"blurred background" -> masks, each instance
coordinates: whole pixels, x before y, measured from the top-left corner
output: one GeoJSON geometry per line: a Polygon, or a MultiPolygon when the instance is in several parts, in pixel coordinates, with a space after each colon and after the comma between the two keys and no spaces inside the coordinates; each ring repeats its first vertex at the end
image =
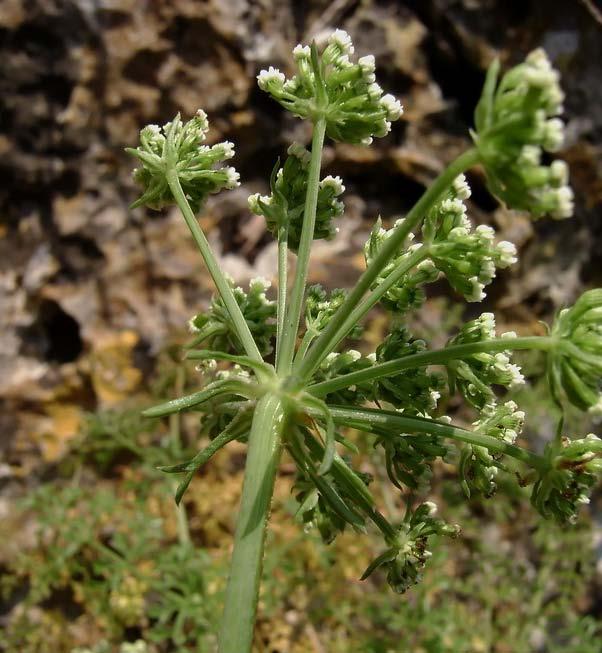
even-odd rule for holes
{"type": "MultiPolygon", "coordinates": [[[[198,384],[194,371],[178,362],[187,320],[206,305],[213,287],[178,212],[127,209],[137,195],[124,147],[135,145],[142,125],[169,121],[178,110],[188,118],[200,107],[210,115],[210,141],[233,140],[242,187],[211,198],[199,219],[227,272],[241,285],[254,276],[275,277],[276,249],[259,218],[247,211],[247,195],[266,191],[270,170],[292,140],[309,141],[308,130],[256,88],[255,75],[270,64],[290,72],[293,47],[337,26],[350,32],[359,55],[374,53],[380,86],[400,98],[406,112],[388,137],[367,148],[328,143],[324,159],[325,174],[340,175],[346,186],[346,211],[336,240],[316,243],[310,278],[330,287],[351,285],[364,268],[361,248],[377,215],[388,223],[407,211],[442,168],[469,145],[468,132],[487,66],[496,55],[508,67],[541,45],[563,75],[568,141],[560,156],[569,163],[578,208],[574,220],[534,222],[500,207],[486,191],[481,171],[471,171],[470,217],[518,245],[520,261],[492,284],[484,307],[458,304],[445,285],[435,286],[413,329],[439,345],[466,319],[492,309],[502,330],[541,334],[541,322],[588,287],[602,285],[602,7],[593,0],[287,0],[0,0],[0,621],[0,650],[10,653],[153,653],[215,650],[214,632],[220,609],[244,459],[242,446],[220,453],[192,485],[183,513],[174,509],[171,483],[154,469],[197,447],[194,420],[176,418],[163,426],[141,420],[140,407],[198,384]]],[[[328,548],[296,523],[290,489],[293,468],[284,460],[270,536],[256,647],[257,652],[544,652],[599,653],[602,648],[602,514],[599,495],[572,531],[541,524],[531,513],[525,493],[508,482],[491,501],[464,500],[452,464],[433,469],[433,485],[446,519],[463,524],[464,536],[454,543],[441,542],[423,583],[402,597],[392,594],[381,576],[362,583],[357,580],[378,547],[371,539],[346,535],[328,548]]],[[[524,356],[529,385],[515,396],[527,410],[529,443],[537,449],[554,431],[553,411],[539,382],[541,360],[524,356]]],[[[383,338],[386,318],[376,311],[367,325],[365,349],[370,350],[383,338]]],[[[382,463],[366,441],[362,464],[379,479],[382,463]]],[[[403,500],[382,486],[382,501],[391,513],[403,515],[403,500]]],[[[577,436],[599,428],[573,415],[567,424],[577,436]]],[[[467,424],[472,416],[451,400],[448,411],[467,424]]]]}

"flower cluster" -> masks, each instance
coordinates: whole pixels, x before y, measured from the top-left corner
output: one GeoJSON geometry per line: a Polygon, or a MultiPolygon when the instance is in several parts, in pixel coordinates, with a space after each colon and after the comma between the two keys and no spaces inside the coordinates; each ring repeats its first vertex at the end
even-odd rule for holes
{"type": "MultiPolygon", "coordinates": [[[[477,445],[465,445],[462,450],[460,459],[459,470],[462,488],[469,498],[472,492],[476,492],[488,497],[492,496],[496,489],[495,479],[498,471],[502,466],[498,460],[502,457],[492,453],[486,447],[477,445]]],[[[499,405],[491,404],[486,406],[482,412],[479,419],[473,425],[475,431],[508,443],[513,444],[521,431],[524,421],[524,412],[519,410],[515,402],[509,401],[499,405]]]]}
{"type": "MultiPolygon", "coordinates": [[[[510,387],[524,383],[524,379],[518,366],[512,363],[508,352],[494,352],[481,351],[458,360],[448,361],[447,367],[450,384],[452,391],[457,387],[466,400],[478,409],[482,409],[496,400],[491,385],[510,387]]],[[[483,313],[480,317],[467,323],[461,328],[460,332],[449,341],[449,346],[480,342],[496,338],[494,315],[490,313],[483,313]]],[[[512,331],[501,336],[509,338],[516,336],[512,331]]]]}
{"type": "Polygon", "coordinates": [[[432,471],[431,465],[438,458],[445,458],[450,451],[440,437],[427,433],[419,433],[417,434],[404,434],[400,437],[393,438],[385,436],[379,438],[376,443],[384,449],[387,475],[392,484],[403,492],[405,487],[415,491],[423,491],[429,488],[432,471]]]}
{"type": "Polygon", "coordinates": [[[602,289],[593,289],[584,293],[572,307],[561,311],[553,327],[552,335],[559,339],[559,343],[550,354],[548,375],[554,395],[558,397],[563,393],[570,402],[582,410],[588,410],[593,413],[602,414],[602,289]]]}
{"type": "Polygon", "coordinates": [[[337,512],[328,501],[328,499],[321,495],[313,482],[309,478],[298,475],[292,490],[299,505],[296,514],[303,524],[306,532],[316,528],[322,540],[326,544],[332,543],[340,533],[344,532],[347,522],[337,512]]]}
{"type": "Polygon", "coordinates": [[[362,57],[355,63],[349,58],[354,52],[354,47],[348,34],[341,30],[335,30],[330,36],[322,54],[318,55],[316,47],[298,45],[293,51],[298,74],[287,80],[283,73],[272,67],[259,73],[258,78],[259,87],[270,95],[283,106],[297,116],[315,121],[320,117],[325,117],[327,135],[337,141],[360,144],[371,144],[373,137],[384,137],[390,130],[392,121],[398,120],[402,114],[401,104],[390,94],[385,95],[375,79],[375,61],[372,55],[362,57]]]}
{"type": "MultiPolygon", "coordinates": [[[[266,280],[259,277],[250,281],[248,294],[241,287],[233,287],[233,293],[236,300],[260,350],[265,354],[269,353],[272,349],[272,340],[276,331],[276,326],[274,321],[276,314],[276,302],[268,299],[266,293],[271,284],[266,280]]],[[[217,296],[212,299],[209,309],[192,317],[189,322],[189,329],[195,335],[191,347],[205,342],[210,349],[222,351],[232,351],[241,354],[241,349],[231,317],[221,297],[217,296]]]]}
{"type": "Polygon", "coordinates": [[[544,453],[545,465],[533,487],[531,501],[534,507],[546,518],[552,517],[561,522],[574,522],[579,505],[589,503],[589,493],[602,469],[602,441],[592,433],[584,438],[572,441],[567,438],[559,438],[547,444],[544,453]]]}
{"type": "Polygon", "coordinates": [[[433,207],[426,218],[423,227],[424,242],[429,245],[430,257],[436,269],[443,273],[452,287],[470,302],[482,301],[485,296],[484,287],[490,284],[496,274],[496,268],[503,269],[516,262],[516,248],[511,242],[504,241],[494,244],[494,229],[487,225],[478,225],[474,231],[466,212],[466,207],[463,201],[470,196],[470,189],[463,175],[455,180],[451,189],[442,200],[433,207]]]}
{"type": "MultiPolygon", "coordinates": [[[[426,415],[436,408],[443,384],[443,380],[440,375],[428,372],[426,367],[415,367],[375,381],[373,392],[375,397],[390,404],[399,409],[403,409],[404,413],[426,415]]],[[[422,340],[413,338],[405,327],[401,326],[394,329],[376,349],[376,363],[382,363],[421,352],[426,350],[426,343],[422,340]]]]}
{"type": "MultiPolygon", "coordinates": [[[[316,382],[326,381],[342,375],[362,370],[372,366],[375,361],[375,355],[363,356],[356,350],[350,349],[340,353],[332,351],[324,360],[314,376],[316,382]]],[[[337,404],[352,405],[357,405],[370,397],[373,389],[373,384],[369,382],[364,384],[355,385],[329,393],[327,397],[329,402],[337,404]]]]}
{"type": "MultiPolygon", "coordinates": [[[[347,291],[343,289],[333,289],[329,295],[321,285],[317,284],[307,288],[305,300],[305,321],[306,331],[315,336],[319,335],[326,327],[334,314],[343,303],[348,295],[347,291]]],[[[362,326],[357,324],[347,336],[351,338],[360,338],[362,331],[362,326]]]]}
{"type": "Polygon", "coordinates": [[[427,550],[428,538],[433,535],[456,536],[459,532],[459,528],[448,524],[434,516],[438,507],[432,502],[425,502],[416,508],[413,512],[409,511],[401,525],[397,530],[395,538],[389,543],[389,548],[371,563],[364,573],[362,579],[368,578],[379,567],[386,569],[388,583],[393,590],[398,593],[403,593],[421,580],[421,573],[431,553],[427,550]]]}
{"type": "MultiPolygon", "coordinates": [[[[425,293],[422,287],[424,284],[434,282],[438,276],[438,272],[431,260],[425,259],[418,264],[414,269],[410,269],[398,279],[383,296],[380,301],[384,307],[393,312],[403,314],[410,310],[419,308],[425,300],[425,293]]],[[[364,258],[368,267],[378,255],[386,240],[392,236],[395,229],[401,226],[404,220],[400,219],[396,221],[392,229],[384,229],[380,218],[378,218],[364,247],[364,258]]],[[[412,244],[414,234],[409,234],[407,241],[400,249],[400,254],[392,259],[379,274],[372,287],[378,286],[405,264],[412,254],[421,248],[422,244],[412,244]]]]}
{"type": "MultiPolygon", "coordinates": [[[[271,195],[252,194],[248,199],[249,207],[254,214],[265,216],[268,230],[274,237],[278,237],[278,230],[285,225],[287,229],[287,240],[289,249],[296,252],[298,248],[304,219],[304,207],[309,171],[310,152],[300,144],[294,142],[288,149],[288,156],[283,167],[279,169],[271,181],[271,195]]],[[[344,204],[337,199],[346,189],[339,177],[328,176],[321,180],[319,188],[313,239],[332,239],[337,231],[332,221],[343,214],[344,204]]]]}
{"type": "Polygon", "coordinates": [[[196,213],[209,194],[217,192],[224,188],[231,189],[239,185],[239,175],[233,167],[216,168],[215,165],[234,157],[233,143],[227,142],[218,143],[212,146],[202,145],[205,140],[209,125],[205,111],[199,110],[195,116],[184,124],[178,114],[173,120],[162,127],[150,124],[140,131],[140,147],[125,150],[140,160],[141,167],[134,170],[134,178],[143,188],[143,195],[132,204],[132,208],[144,205],[154,209],[160,209],[175,202],[169,183],[168,172],[175,174],[192,208],[196,213]]]}
{"type": "Polygon", "coordinates": [[[486,171],[490,190],[512,208],[529,211],[536,218],[547,214],[554,218],[567,218],[573,214],[573,193],[568,184],[568,171],[565,162],[555,161],[550,166],[542,165],[542,151],[555,152],[561,147],[564,139],[564,125],[557,116],[561,113],[564,95],[559,85],[559,73],[552,67],[544,50],[538,49],[529,54],[524,62],[508,71],[498,84],[499,63],[495,62],[490,67],[482,96],[475,113],[476,132],[474,139],[486,171]]]}
{"type": "MultiPolygon", "coordinates": [[[[425,243],[413,243],[414,236],[411,232],[399,252],[382,270],[373,284],[378,286],[407,263],[410,257],[422,253],[422,261],[394,280],[380,302],[391,311],[403,313],[421,306],[425,298],[423,285],[436,281],[440,274],[444,275],[452,287],[469,301],[482,301],[485,296],[484,289],[495,277],[497,269],[503,269],[516,262],[516,247],[508,241],[494,242],[495,231],[488,225],[479,225],[475,230],[467,216],[464,200],[470,197],[471,191],[464,175],[459,175],[442,199],[434,205],[425,218],[422,230],[425,243]]],[[[367,266],[376,258],[384,243],[404,223],[404,219],[397,220],[391,230],[383,229],[379,218],[376,223],[364,248],[367,266]]]]}
{"type": "Polygon", "coordinates": [[[299,504],[297,514],[305,525],[306,530],[316,527],[325,543],[331,543],[348,525],[358,531],[365,531],[365,521],[364,514],[373,510],[374,500],[369,491],[368,486],[372,481],[371,475],[353,470],[338,456],[328,474],[317,474],[316,467],[324,453],[323,447],[307,428],[296,428],[297,437],[289,446],[289,450],[297,466],[297,473],[293,491],[299,504]]]}

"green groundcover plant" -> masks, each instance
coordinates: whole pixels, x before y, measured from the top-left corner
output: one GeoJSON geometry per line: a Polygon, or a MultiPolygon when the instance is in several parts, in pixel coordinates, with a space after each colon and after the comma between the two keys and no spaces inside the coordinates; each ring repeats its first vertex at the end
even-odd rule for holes
{"type": "Polygon", "coordinates": [[[219,642],[220,653],[245,653],[251,650],[265,538],[274,483],[283,451],[295,462],[298,517],[307,529],[315,526],[327,544],[346,528],[361,532],[370,527],[382,532],[384,550],[363,573],[362,579],[381,568],[394,592],[403,592],[420,580],[432,535],[457,535],[460,528],[437,517],[436,505],[427,499],[431,466],[436,459],[447,459],[452,444],[460,448],[458,477],[465,494],[493,494],[498,474],[511,473],[519,484],[532,486],[532,506],[544,517],[572,523],[602,468],[602,441],[593,434],[571,439],[563,431],[562,410],[570,404],[584,411],[602,412],[602,289],[588,290],[570,307],[561,311],[545,336],[517,337],[513,332],[497,335],[494,316],[487,312],[463,325],[443,349],[434,349],[408,329],[408,315],[423,304],[426,285],[444,277],[455,293],[469,302],[480,302],[497,271],[516,263],[516,248],[507,241],[498,242],[491,226],[473,226],[464,203],[471,192],[463,173],[477,164],[485,169],[489,190],[508,207],[558,219],[572,216],[573,198],[564,161],[545,162],[544,153],[557,151],[563,142],[562,95],[558,75],[541,49],[501,76],[497,60],[490,66],[476,111],[472,147],[447,166],[407,214],[389,229],[376,222],[365,247],[366,269],[352,290],[306,287],[312,240],[336,237],[335,220],[344,213],[342,179],[320,175],[324,139],[369,146],[374,137],[384,137],[402,114],[401,104],[376,83],[374,56],[353,59],[354,48],[348,33],[336,29],[323,47],[298,45],[293,51],[296,73],[291,79],[272,67],[258,74],[259,87],[294,115],[313,125],[311,150],[293,142],[284,163],[277,161],[270,179],[270,195],[249,197],[250,210],[262,216],[279,245],[277,300],[267,298],[268,282],[255,278],[246,291],[235,286],[222,271],[195,216],[209,194],[238,186],[238,172],[221,164],[235,155],[232,142],[204,145],[209,124],[202,109],[187,123],[178,116],[164,126],[149,125],[140,132],[140,146],[129,150],[141,163],[134,173],[144,192],[134,205],[158,209],[174,203],[179,207],[218,290],[208,310],[189,320],[193,336],[184,356],[198,361],[203,385],[198,392],[149,408],[144,415],[157,418],[187,409],[199,412],[211,443],[193,458],[162,469],[183,476],[175,497],[178,503],[195,473],[216,451],[235,439],[249,444],[244,481],[219,642]],[[517,445],[525,415],[513,401],[503,401],[503,391],[525,380],[510,356],[517,350],[534,350],[546,357],[550,393],[559,410],[558,430],[540,455],[517,445]],[[367,475],[354,468],[345,454],[356,446],[345,437],[347,426],[365,432],[384,453],[387,476],[406,498],[407,511],[400,523],[390,521],[377,507],[367,475]],[[361,335],[361,320],[378,303],[391,313],[390,332],[372,354],[365,356],[340,344],[361,335]],[[458,392],[477,415],[471,430],[457,426],[438,408],[443,394],[458,392]],[[295,274],[288,276],[288,250],[296,254],[295,274]],[[510,458],[522,465],[518,474],[506,465],[510,458]]]}

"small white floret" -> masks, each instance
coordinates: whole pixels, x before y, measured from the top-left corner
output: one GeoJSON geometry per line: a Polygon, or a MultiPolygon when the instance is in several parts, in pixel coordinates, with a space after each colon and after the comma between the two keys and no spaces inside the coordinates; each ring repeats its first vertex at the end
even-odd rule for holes
{"type": "Polygon", "coordinates": [[[517,262],[517,253],[516,246],[512,243],[508,241],[500,241],[496,246],[496,250],[498,254],[498,259],[497,263],[499,268],[504,268],[514,264],[517,262]]]}
{"type": "Polygon", "coordinates": [[[240,177],[239,173],[232,167],[227,167],[223,169],[226,174],[226,183],[225,187],[228,189],[232,189],[240,186],[240,180],[239,182],[240,177]]]}
{"type": "Polygon", "coordinates": [[[556,208],[551,213],[552,217],[559,219],[569,218],[573,215],[574,209],[574,194],[572,190],[569,186],[564,186],[555,190],[555,196],[556,208]]]}
{"type": "Polygon", "coordinates": [[[403,108],[400,102],[394,96],[390,94],[386,94],[380,99],[380,104],[386,111],[388,120],[395,121],[399,119],[403,113],[403,108]]]}
{"type": "Polygon", "coordinates": [[[549,152],[554,152],[558,150],[562,147],[564,140],[564,124],[559,118],[553,118],[545,122],[542,143],[544,148],[549,152]]]}
{"type": "Polygon", "coordinates": [[[461,200],[467,200],[471,195],[471,190],[469,185],[464,174],[461,174],[457,177],[456,177],[453,183],[453,191],[456,197],[461,200]]]}
{"type": "Polygon", "coordinates": [[[322,180],[321,179],[320,186],[322,188],[331,188],[334,195],[337,196],[341,195],[345,191],[345,187],[342,180],[339,176],[334,177],[329,175],[322,180]]]}
{"type": "Polygon", "coordinates": [[[471,288],[469,292],[465,297],[468,302],[478,302],[483,300],[486,296],[484,289],[484,285],[480,283],[478,278],[475,275],[468,280],[471,285],[471,288]]]}
{"type": "Polygon", "coordinates": [[[270,66],[267,70],[261,70],[257,77],[259,87],[263,90],[267,90],[271,87],[283,85],[286,79],[284,74],[274,67],[270,66]]]}
{"type": "Polygon", "coordinates": [[[311,55],[310,46],[304,46],[298,43],[293,50],[293,55],[296,61],[303,60],[309,60],[311,55]]]}
{"type": "Polygon", "coordinates": [[[354,54],[354,47],[350,35],[345,31],[340,29],[336,29],[330,36],[328,40],[329,43],[337,46],[342,51],[348,54],[354,54]]]}

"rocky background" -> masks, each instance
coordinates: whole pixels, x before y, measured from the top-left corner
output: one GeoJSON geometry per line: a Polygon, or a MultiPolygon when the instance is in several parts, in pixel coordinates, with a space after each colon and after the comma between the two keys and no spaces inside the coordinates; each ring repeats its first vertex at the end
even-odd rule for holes
{"type": "Polygon", "coordinates": [[[584,286],[602,283],[602,83],[602,15],[593,2],[573,0],[450,0],[273,2],[269,0],[3,0],[0,4],[0,321],[0,379],[2,448],[10,453],[16,445],[41,448],[48,459],[61,455],[61,442],[77,430],[79,410],[113,402],[135,391],[151,368],[154,355],[210,295],[210,283],[178,214],[127,209],[137,194],[129,175],[133,164],[122,149],[137,142],[138,128],[150,122],[162,124],[180,110],[186,117],[202,106],[212,122],[211,140],[234,140],[243,187],[211,200],[201,220],[229,273],[242,283],[253,275],[273,276],[275,247],[265,235],[262,219],[251,216],[245,205],[249,192],[265,189],[270,169],[292,138],[308,139],[306,129],[256,88],[254,76],[267,64],[291,68],[291,47],[337,25],[351,32],[359,54],[375,53],[381,86],[401,98],[406,112],[390,136],[370,149],[330,144],[325,153],[325,170],[345,178],[347,211],[338,240],[318,246],[312,276],[347,285],[362,267],[356,250],[377,213],[387,219],[404,213],[443,166],[468,145],[467,131],[488,63],[497,55],[509,66],[532,48],[542,44],[564,76],[569,138],[562,155],[570,163],[578,208],[576,219],[563,223],[535,223],[501,209],[487,193],[478,170],[471,174],[474,218],[495,225],[521,249],[521,264],[492,287],[491,300],[510,322],[532,323],[572,297],[584,286]],[[335,264],[326,274],[322,261],[335,264]]]}
{"type": "MultiPolygon", "coordinates": [[[[311,277],[329,286],[350,285],[363,269],[360,249],[377,214],[387,222],[404,214],[444,165],[469,145],[468,131],[488,63],[497,55],[506,66],[519,62],[528,51],[542,44],[563,75],[569,138],[560,156],[569,162],[577,204],[576,218],[563,222],[532,222],[499,206],[486,191],[481,170],[470,171],[472,218],[495,226],[501,237],[517,243],[521,261],[491,286],[485,307],[469,307],[466,317],[485,309],[495,310],[503,327],[525,333],[542,331],[540,323],[585,288],[602,284],[602,10],[595,0],[318,0],[308,2],[257,0],[0,0],[0,489],[0,522],[13,510],[14,500],[54,475],[71,442],[81,433],[88,413],[145,397],[161,351],[181,340],[188,318],[203,307],[213,289],[179,213],[128,209],[137,194],[130,174],[134,164],[123,148],[135,144],[142,125],[169,121],[178,110],[187,118],[201,106],[209,115],[212,141],[228,139],[236,144],[235,164],[243,186],[211,198],[200,219],[225,269],[242,285],[253,276],[274,277],[276,253],[262,220],[248,213],[247,195],[265,189],[273,164],[292,140],[309,141],[309,131],[256,88],[255,74],[268,65],[291,69],[291,48],[337,26],[351,33],[359,55],[375,53],[381,86],[402,99],[406,112],[389,137],[367,148],[327,144],[324,162],[325,173],[344,177],[346,211],[336,240],[316,244],[311,277]]],[[[427,332],[443,339],[454,318],[448,309],[449,289],[436,286],[422,319],[427,332]]],[[[232,493],[218,499],[234,513],[241,474],[232,478],[232,493]]],[[[212,504],[196,516],[205,529],[217,507],[212,504]]],[[[382,324],[377,315],[367,340],[378,340],[382,324]]],[[[0,573],[10,548],[20,548],[18,537],[0,553],[0,573]]],[[[535,431],[552,427],[543,419],[530,427],[535,431]]],[[[592,590],[588,605],[602,605],[592,590]]]]}

